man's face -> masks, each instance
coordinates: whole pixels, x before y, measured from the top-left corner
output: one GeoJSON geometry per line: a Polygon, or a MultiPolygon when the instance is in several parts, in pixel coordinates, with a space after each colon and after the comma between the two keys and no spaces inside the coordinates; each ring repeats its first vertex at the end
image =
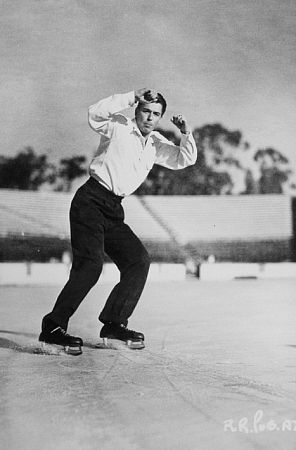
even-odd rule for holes
{"type": "Polygon", "coordinates": [[[159,103],[140,103],[136,109],[135,116],[138,127],[144,137],[148,135],[152,131],[156,128],[161,117],[162,113],[162,105],[159,103]]]}

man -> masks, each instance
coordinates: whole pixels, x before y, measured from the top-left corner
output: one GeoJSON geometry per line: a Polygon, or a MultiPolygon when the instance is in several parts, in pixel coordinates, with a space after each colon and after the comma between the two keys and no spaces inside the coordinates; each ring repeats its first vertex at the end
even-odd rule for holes
{"type": "Polygon", "coordinates": [[[144,334],[127,329],[128,321],[142,293],[149,270],[149,257],[146,250],[138,238],[124,221],[124,213],[121,203],[122,199],[136,190],[146,178],[154,163],[175,170],[184,168],[195,163],[197,154],[195,143],[186,119],[180,115],[174,116],[171,120],[181,132],[181,146],[176,146],[154,130],[158,124],[166,109],[166,102],[162,95],[146,88],[127,93],[115,95],[102,100],[89,108],[89,123],[92,129],[101,136],[96,155],[90,165],[90,179],[78,189],[73,199],[70,210],[71,239],[73,259],[69,280],[59,295],[52,311],[43,318],[42,329],[39,340],[46,343],[64,346],[69,354],[81,354],[82,338],[71,336],[66,333],[69,320],[89,291],[99,279],[103,265],[105,251],[116,264],[120,272],[120,281],[111,292],[98,319],[104,324],[99,335],[105,339],[117,339],[128,342],[132,348],[144,348],[144,334]],[[124,109],[136,105],[135,118],[132,120],[119,113],[124,109]]]}

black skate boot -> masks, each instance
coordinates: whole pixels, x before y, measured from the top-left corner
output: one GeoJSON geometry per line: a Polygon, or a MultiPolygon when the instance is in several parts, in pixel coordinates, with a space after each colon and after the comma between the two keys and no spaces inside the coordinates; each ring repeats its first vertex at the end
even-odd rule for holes
{"type": "Polygon", "coordinates": [[[100,332],[100,336],[103,340],[105,347],[109,348],[108,340],[117,340],[124,341],[129,348],[134,349],[142,349],[145,347],[144,342],[144,337],[143,333],[137,332],[133,330],[130,330],[122,324],[118,324],[110,322],[111,323],[104,324],[100,332]]]}
{"type": "Polygon", "coordinates": [[[66,333],[66,331],[58,325],[49,319],[45,319],[42,323],[42,331],[39,337],[39,341],[42,342],[45,349],[47,344],[55,346],[62,346],[66,354],[73,355],[78,355],[82,354],[83,340],[79,337],[72,336],[66,333]]]}

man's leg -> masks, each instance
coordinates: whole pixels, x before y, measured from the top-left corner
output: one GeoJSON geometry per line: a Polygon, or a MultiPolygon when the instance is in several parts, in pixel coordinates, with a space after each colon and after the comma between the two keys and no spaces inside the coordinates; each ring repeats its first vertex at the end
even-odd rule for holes
{"type": "Polygon", "coordinates": [[[101,273],[103,264],[104,254],[104,238],[103,219],[102,215],[89,199],[85,188],[80,189],[73,200],[70,212],[71,238],[73,257],[73,262],[69,279],[65,286],[59,295],[51,313],[46,314],[44,324],[49,320],[55,323],[66,330],[68,325],[68,321],[77,309],[84,298],[97,281],[101,273]]]}
{"type": "Polygon", "coordinates": [[[106,232],[105,237],[105,251],[115,263],[120,271],[120,281],[114,288],[110,294],[104,307],[98,319],[103,323],[112,322],[122,324],[126,326],[129,318],[133,312],[141,295],[145,285],[149,269],[150,262],[148,253],[141,242],[126,223],[122,223],[106,232]]]}

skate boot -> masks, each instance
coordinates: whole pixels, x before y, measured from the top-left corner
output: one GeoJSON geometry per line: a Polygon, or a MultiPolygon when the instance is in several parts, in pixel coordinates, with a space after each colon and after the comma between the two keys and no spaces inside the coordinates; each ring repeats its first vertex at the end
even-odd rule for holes
{"type": "Polygon", "coordinates": [[[100,332],[100,336],[103,340],[103,344],[107,349],[109,346],[108,340],[117,340],[124,341],[130,349],[142,349],[145,347],[144,342],[144,337],[143,333],[137,332],[133,330],[129,330],[127,327],[122,324],[118,324],[110,322],[111,323],[104,324],[100,332]]]}
{"type": "Polygon", "coordinates": [[[78,355],[82,354],[83,340],[79,337],[72,336],[66,333],[66,331],[58,325],[48,319],[44,319],[42,325],[42,331],[39,337],[39,341],[43,344],[43,347],[46,351],[48,343],[51,346],[62,346],[66,354],[73,355],[78,355]]]}

